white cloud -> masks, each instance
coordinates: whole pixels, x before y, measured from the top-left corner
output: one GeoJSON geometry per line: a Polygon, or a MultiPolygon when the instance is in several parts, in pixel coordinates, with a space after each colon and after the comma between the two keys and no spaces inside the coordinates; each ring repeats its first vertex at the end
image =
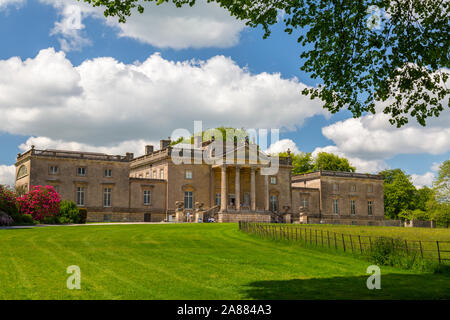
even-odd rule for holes
{"type": "Polygon", "coordinates": [[[265,152],[268,154],[277,154],[282,152],[286,152],[289,148],[290,149],[292,153],[299,154],[300,152],[296,144],[293,140],[289,139],[282,139],[270,145],[268,149],[265,152]]]}
{"type": "Polygon", "coordinates": [[[61,21],[55,23],[53,30],[51,31],[51,35],[62,35],[59,39],[62,51],[81,50],[85,46],[91,44],[91,41],[82,34],[82,32],[85,27],[82,22],[83,16],[87,15],[82,10],[80,5],[74,4],[67,4],[67,3],[59,7],[61,12],[62,17],[61,21]]]}
{"type": "Polygon", "coordinates": [[[442,163],[436,162],[435,161],[432,165],[431,170],[434,172],[438,172],[442,163]]]}
{"type": "Polygon", "coordinates": [[[411,177],[411,179],[413,183],[416,188],[423,188],[421,187],[426,186],[430,187],[435,177],[435,174],[432,172],[427,172],[424,174],[420,175],[416,174],[412,174],[411,177]]]}
{"type": "Polygon", "coordinates": [[[413,119],[406,125],[400,128],[390,125],[388,116],[382,112],[383,105],[379,104],[375,115],[366,115],[356,119],[352,118],[337,122],[322,128],[322,132],[325,137],[333,141],[335,145],[331,145],[324,148],[316,148],[317,152],[323,149],[346,157],[360,170],[375,172],[388,167],[385,161],[399,154],[444,154],[450,151],[450,129],[448,125],[450,121],[450,109],[444,105],[444,110],[438,118],[431,118],[427,120],[427,127],[422,127],[413,119]]]}
{"type": "Polygon", "coordinates": [[[329,115],[317,101],[312,101],[300,94],[305,85],[295,79],[284,79],[278,74],[253,74],[237,65],[229,58],[216,56],[206,61],[194,61],[174,62],[166,60],[156,53],[142,63],[124,64],[110,58],[100,58],[84,61],[79,67],[73,67],[62,52],[56,52],[50,48],[42,51],[34,58],[23,61],[17,57],[0,61],[0,131],[16,134],[47,138],[58,141],[74,141],[92,146],[108,146],[117,145],[125,141],[144,140],[157,140],[170,135],[175,128],[186,128],[193,132],[193,120],[202,120],[205,128],[226,125],[255,128],[279,128],[284,126],[290,130],[302,125],[305,119],[317,115],[329,115]]]}
{"type": "Polygon", "coordinates": [[[0,0],[0,11],[5,9],[9,6],[14,6],[17,8],[21,6],[25,3],[26,0],[0,0]]]}
{"type": "Polygon", "coordinates": [[[60,35],[60,43],[64,51],[77,50],[90,43],[89,39],[82,33],[85,27],[82,23],[84,18],[89,17],[101,20],[107,25],[116,29],[119,37],[128,37],[161,48],[171,48],[178,49],[212,47],[230,47],[235,45],[239,42],[240,32],[245,28],[245,24],[231,16],[227,10],[222,8],[216,3],[207,3],[203,0],[198,1],[192,8],[188,5],[178,8],[171,3],[165,3],[159,6],[154,3],[143,3],[145,10],[141,15],[135,10],[125,23],[118,23],[117,17],[104,18],[104,7],[94,7],[83,2],[60,0],[40,0],[40,2],[55,7],[62,20],[56,23],[52,33],[60,35]]]}
{"type": "Polygon", "coordinates": [[[15,166],[13,165],[8,166],[6,165],[0,165],[0,184],[2,185],[6,185],[13,186],[15,181],[15,166]]]}
{"type": "Polygon", "coordinates": [[[383,114],[379,114],[367,116],[357,119],[349,119],[335,123],[322,129],[324,136],[332,140],[341,151],[349,155],[367,159],[378,158],[382,158],[386,159],[398,154],[410,154],[427,153],[436,155],[450,151],[450,128],[447,127],[450,120],[450,110],[445,110],[440,117],[448,119],[447,125],[435,125],[431,120],[427,127],[422,127],[412,124],[401,128],[391,127],[388,122],[387,116],[383,114]]]}

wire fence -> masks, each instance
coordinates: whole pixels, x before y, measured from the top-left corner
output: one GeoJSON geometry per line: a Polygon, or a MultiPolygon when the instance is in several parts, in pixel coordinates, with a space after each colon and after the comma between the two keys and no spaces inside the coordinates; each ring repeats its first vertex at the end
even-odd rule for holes
{"type": "Polygon", "coordinates": [[[393,249],[403,251],[407,254],[414,254],[418,255],[423,259],[432,260],[436,261],[440,264],[450,264],[450,241],[444,241],[438,240],[434,241],[426,240],[415,240],[399,239],[383,236],[372,236],[338,233],[333,231],[322,229],[315,229],[299,225],[277,224],[239,221],[239,229],[244,232],[257,235],[267,239],[291,241],[340,250],[347,252],[365,254],[372,250],[378,238],[391,242],[393,249]]]}

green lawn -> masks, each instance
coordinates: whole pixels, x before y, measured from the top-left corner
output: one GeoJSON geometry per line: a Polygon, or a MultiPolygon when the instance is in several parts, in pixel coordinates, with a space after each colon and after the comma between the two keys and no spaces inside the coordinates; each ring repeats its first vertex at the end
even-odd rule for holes
{"type": "Polygon", "coordinates": [[[302,227],[308,227],[314,229],[321,229],[328,230],[340,233],[370,236],[383,236],[411,240],[434,241],[438,240],[441,241],[450,241],[450,229],[444,228],[432,228],[392,227],[364,226],[340,225],[332,225],[311,224],[307,225],[299,225],[302,227]]]}
{"type": "Polygon", "coordinates": [[[381,290],[367,290],[366,285],[366,268],[370,263],[345,254],[337,254],[317,249],[300,248],[296,245],[261,239],[238,231],[237,224],[176,224],[172,225],[121,225],[37,228],[0,230],[0,299],[408,299],[450,299],[450,274],[427,274],[382,267],[381,290]],[[66,285],[66,268],[71,265],[79,265],[82,275],[81,290],[67,290],[66,285]]]}

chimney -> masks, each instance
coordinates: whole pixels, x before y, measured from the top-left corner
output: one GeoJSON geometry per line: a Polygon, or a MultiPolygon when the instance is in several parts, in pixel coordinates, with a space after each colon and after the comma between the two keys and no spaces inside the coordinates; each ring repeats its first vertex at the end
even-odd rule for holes
{"type": "Polygon", "coordinates": [[[195,135],[194,138],[194,143],[193,147],[196,148],[201,148],[202,146],[202,136],[200,135],[195,135]]]}
{"type": "Polygon", "coordinates": [[[134,158],[134,154],[132,153],[126,153],[126,157],[130,160],[132,160],[134,158]]]}
{"type": "Polygon", "coordinates": [[[154,146],[152,145],[146,145],[145,148],[145,155],[148,155],[154,152],[154,146]]]}
{"type": "Polygon", "coordinates": [[[164,140],[160,140],[160,148],[161,150],[168,147],[169,145],[170,147],[171,141],[170,136],[168,139],[164,140]]]}

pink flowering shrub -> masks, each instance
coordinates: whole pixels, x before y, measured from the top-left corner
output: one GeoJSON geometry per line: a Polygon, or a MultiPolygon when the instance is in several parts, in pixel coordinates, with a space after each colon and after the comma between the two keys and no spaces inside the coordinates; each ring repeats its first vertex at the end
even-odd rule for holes
{"type": "Polygon", "coordinates": [[[28,214],[32,216],[33,220],[41,222],[48,221],[54,221],[59,212],[60,202],[61,200],[59,195],[52,186],[32,186],[30,191],[23,196],[17,198],[17,203],[19,210],[22,215],[28,214]]]}
{"type": "Polygon", "coordinates": [[[11,190],[4,186],[0,185],[0,211],[5,213],[9,215],[9,216],[13,216],[18,213],[17,212],[16,200],[16,196],[15,192],[11,190]]]}

